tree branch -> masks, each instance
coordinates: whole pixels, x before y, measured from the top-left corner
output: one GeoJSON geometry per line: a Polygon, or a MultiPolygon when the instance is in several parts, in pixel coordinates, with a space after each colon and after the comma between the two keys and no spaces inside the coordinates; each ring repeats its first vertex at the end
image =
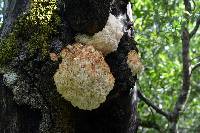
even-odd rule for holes
{"type": "Polygon", "coordinates": [[[138,96],[139,98],[149,106],[153,108],[156,112],[164,116],[168,119],[169,117],[168,113],[165,112],[161,109],[155,105],[148,99],[144,96],[143,95],[139,90],[137,90],[138,96]]]}
{"type": "Polygon", "coordinates": [[[192,12],[193,11],[196,9],[196,4],[194,0],[192,0],[193,6],[192,12]]]}
{"type": "Polygon", "coordinates": [[[194,28],[190,33],[190,35],[189,33],[190,39],[195,35],[198,30],[198,29],[200,25],[200,15],[197,19],[196,24],[194,28]]]}
{"type": "MultiPolygon", "coordinates": [[[[181,37],[182,41],[182,60],[183,64],[182,73],[182,86],[177,100],[175,106],[173,110],[174,111],[169,114],[169,120],[171,125],[170,126],[170,132],[175,133],[177,133],[177,123],[179,119],[180,113],[183,109],[185,104],[186,104],[188,96],[189,96],[190,86],[190,66],[189,49],[190,35],[187,28],[185,24],[183,23],[182,33],[181,37]]],[[[190,13],[191,13],[191,7],[190,0],[184,0],[185,10],[186,11],[190,13]]],[[[189,21],[188,16],[185,16],[186,19],[187,17],[187,24],[189,21]]]]}
{"type": "Polygon", "coordinates": [[[169,129],[172,131],[170,132],[176,133],[177,131],[177,124],[180,114],[180,113],[184,107],[187,101],[188,95],[189,97],[190,85],[190,70],[189,72],[190,67],[189,60],[190,62],[189,55],[189,41],[190,41],[188,29],[187,28],[183,28],[182,33],[182,55],[183,67],[182,74],[183,72],[182,79],[182,88],[181,88],[179,96],[177,100],[173,111],[170,115],[170,121],[171,121],[173,125],[171,127],[173,128],[169,129]]]}

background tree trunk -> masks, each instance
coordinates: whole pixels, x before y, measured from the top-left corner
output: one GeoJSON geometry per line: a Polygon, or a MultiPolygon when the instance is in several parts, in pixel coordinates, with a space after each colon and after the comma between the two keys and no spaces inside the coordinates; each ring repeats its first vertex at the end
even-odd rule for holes
{"type": "MultiPolygon", "coordinates": [[[[136,101],[134,101],[133,96],[134,92],[131,92],[131,88],[133,88],[136,80],[135,76],[133,77],[129,68],[126,62],[128,52],[131,50],[137,50],[135,43],[126,31],[120,42],[117,50],[106,56],[106,61],[108,64],[115,79],[115,84],[114,88],[107,97],[106,102],[102,104],[99,108],[89,111],[82,110],[74,107],[70,103],[63,99],[56,90],[53,78],[52,78],[58,67],[59,62],[54,62],[49,59],[49,57],[41,58],[40,51],[31,56],[25,48],[27,44],[26,39],[21,36],[16,38],[20,47],[20,51],[17,55],[7,62],[5,66],[10,69],[7,71],[17,73],[18,77],[16,81],[10,86],[5,85],[4,80],[4,71],[1,72],[0,77],[0,132],[5,133],[35,133],[42,132],[47,133],[49,132],[56,133],[131,133],[136,132],[137,128],[136,113],[136,101]]],[[[48,39],[52,42],[50,47],[52,51],[61,50],[57,47],[58,43],[62,47],[74,41],[74,37],[76,33],[80,33],[93,34],[101,30],[105,25],[111,8],[111,12],[116,16],[125,13],[128,2],[127,0],[115,0],[110,7],[111,1],[93,0],[93,3],[89,0],[67,0],[63,1],[58,1],[59,5],[58,12],[62,21],[58,28],[58,34],[48,39]],[[88,1],[92,8],[88,7],[88,1]],[[90,12],[85,14],[85,10],[90,12]]],[[[8,0],[6,4],[6,12],[3,26],[1,34],[2,38],[6,38],[8,34],[14,31],[14,26],[24,14],[30,10],[30,1],[26,0],[8,0]]],[[[128,23],[128,18],[125,22],[128,23]]]]}

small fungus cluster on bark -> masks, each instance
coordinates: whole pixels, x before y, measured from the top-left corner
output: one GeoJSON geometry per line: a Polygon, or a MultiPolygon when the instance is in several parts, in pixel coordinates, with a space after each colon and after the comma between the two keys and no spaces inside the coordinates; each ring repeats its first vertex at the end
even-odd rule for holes
{"type": "Polygon", "coordinates": [[[116,51],[121,38],[122,38],[123,34],[124,25],[121,19],[119,18],[118,18],[111,14],[110,13],[106,24],[104,28],[100,31],[96,33],[92,36],[90,36],[83,34],[84,35],[80,34],[75,37],[75,39],[76,41],[87,45],[91,45],[94,46],[95,49],[102,52],[105,56],[106,55],[114,51],[116,51]]]}
{"type": "Polygon", "coordinates": [[[143,67],[142,63],[141,62],[138,54],[135,50],[131,50],[128,54],[127,63],[129,67],[130,68],[133,75],[137,75],[138,74],[142,71],[143,67]]]}

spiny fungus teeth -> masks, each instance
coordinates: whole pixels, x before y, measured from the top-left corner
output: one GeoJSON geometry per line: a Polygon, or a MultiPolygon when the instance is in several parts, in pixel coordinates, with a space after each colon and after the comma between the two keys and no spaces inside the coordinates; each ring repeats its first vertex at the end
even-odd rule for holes
{"type": "Polygon", "coordinates": [[[133,75],[135,75],[139,73],[143,70],[143,66],[140,60],[140,58],[136,51],[135,50],[131,50],[128,54],[127,63],[129,67],[130,68],[133,75]]]}
{"type": "Polygon", "coordinates": [[[105,55],[106,55],[116,50],[117,50],[118,44],[123,35],[123,30],[124,26],[121,21],[122,20],[118,18],[111,14],[110,14],[108,18],[108,20],[105,26],[102,31],[100,31],[92,36],[84,35],[86,34],[80,35],[80,34],[75,37],[75,40],[78,42],[88,45],[92,45],[96,50],[100,51],[105,55]]]}
{"type": "Polygon", "coordinates": [[[62,61],[57,71],[54,76],[54,80],[57,88],[57,90],[64,98],[72,103],[72,105],[81,109],[87,110],[91,110],[99,107],[101,103],[103,103],[106,99],[106,97],[113,88],[115,79],[114,78],[110,71],[109,67],[105,61],[103,55],[99,52],[95,50],[93,46],[85,45],[84,47],[81,43],[78,43],[68,46],[64,49],[61,52],[62,61]]]}

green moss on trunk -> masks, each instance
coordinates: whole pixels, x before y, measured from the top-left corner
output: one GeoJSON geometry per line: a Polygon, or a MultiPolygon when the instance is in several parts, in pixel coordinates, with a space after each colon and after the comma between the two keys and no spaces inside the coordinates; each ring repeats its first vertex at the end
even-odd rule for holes
{"type": "Polygon", "coordinates": [[[32,0],[31,8],[29,12],[19,18],[18,19],[13,26],[12,32],[6,37],[2,38],[0,44],[0,63],[1,65],[6,63],[10,61],[13,57],[16,57],[19,51],[22,46],[26,48],[29,53],[30,56],[34,55],[34,54],[39,52],[42,56],[42,57],[46,57],[47,54],[48,56],[49,45],[50,47],[51,40],[57,33],[57,27],[60,25],[61,21],[60,17],[55,13],[56,9],[56,5],[55,0],[51,0],[50,2],[45,2],[47,1],[43,0],[38,1],[32,0]],[[40,11],[39,9],[35,7],[40,7],[40,11]],[[21,44],[26,44],[24,45],[21,44]]]}
{"type": "Polygon", "coordinates": [[[1,39],[0,46],[0,64],[2,64],[7,61],[11,59],[12,57],[16,55],[18,50],[16,36],[15,38],[15,34],[11,33],[5,38],[1,39]]]}

